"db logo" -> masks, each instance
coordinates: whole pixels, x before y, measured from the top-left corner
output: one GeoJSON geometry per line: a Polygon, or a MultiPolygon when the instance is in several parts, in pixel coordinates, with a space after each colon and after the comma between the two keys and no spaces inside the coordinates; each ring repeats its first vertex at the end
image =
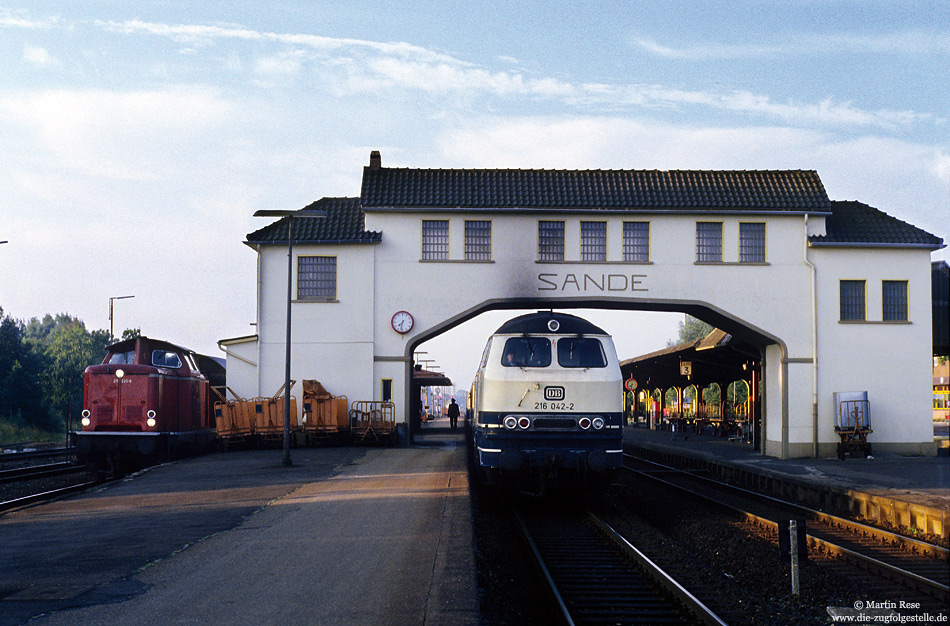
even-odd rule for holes
{"type": "Polygon", "coordinates": [[[558,386],[546,386],[544,389],[544,397],[546,400],[559,401],[565,399],[565,391],[564,387],[558,386]]]}

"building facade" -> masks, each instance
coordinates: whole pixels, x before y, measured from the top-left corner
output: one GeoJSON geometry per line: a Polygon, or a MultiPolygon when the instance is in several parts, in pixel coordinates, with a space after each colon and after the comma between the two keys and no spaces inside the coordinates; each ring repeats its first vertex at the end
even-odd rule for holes
{"type": "MultiPolygon", "coordinates": [[[[385,168],[375,151],[364,171],[360,198],[324,198],[306,208],[324,209],[328,217],[294,219],[292,378],[320,380],[330,392],[356,400],[393,400],[408,435],[412,355],[417,345],[487,310],[510,308],[592,308],[687,312],[757,347],[761,355],[762,452],[779,458],[834,455],[838,438],[834,430],[833,392],[863,390],[870,392],[874,449],[910,454],[935,454],[930,420],[931,362],[930,252],[943,246],[940,239],[861,203],[830,201],[815,171],[480,170],[385,168]],[[428,287],[445,282],[465,287],[450,291],[428,287]]],[[[287,228],[284,219],[248,235],[245,243],[257,252],[257,335],[220,341],[228,353],[228,385],[245,397],[273,394],[283,382],[287,299],[287,228]]]]}

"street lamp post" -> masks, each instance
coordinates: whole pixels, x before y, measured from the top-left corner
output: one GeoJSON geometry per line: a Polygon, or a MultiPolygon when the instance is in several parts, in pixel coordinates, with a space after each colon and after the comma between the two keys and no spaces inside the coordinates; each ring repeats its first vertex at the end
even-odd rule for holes
{"type": "Polygon", "coordinates": [[[290,455],[290,408],[291,368],[291,318],[293,271],[293,254],[292,249],[293,231],[292,226],[294,217],[314,217],[323,218],[327,217],[327,212],[316,209],[302,209],[300,210],[259,210],[252,214],[256,217],[287,217],[288,266],[287,275],[286,334],[285,363],[285,389],[282,463],[286,466],[292,466],[292,461],[290,455]]]}
{"type": "Polygon", "coordinates": [[[121,299],[125,299],[134,298],[134,295],[130,295],[126,296],[110,297],[109,300],[109,310],[110,332],[110,337],[114,339],[113,310],[113,304],[115,300],[121,299]]]}

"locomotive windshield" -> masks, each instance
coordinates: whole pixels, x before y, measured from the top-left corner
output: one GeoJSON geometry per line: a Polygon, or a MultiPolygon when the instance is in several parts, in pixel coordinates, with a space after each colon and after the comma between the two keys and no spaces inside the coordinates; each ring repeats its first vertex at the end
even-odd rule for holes
{"type": "Polygon", "coordinates": [[[571,337],[558,340],[557,345],[558,362],[560,366],[568,368],[601,368],[607,366],[607,360],[601,343],[597,338],[571,337]]]}
{"type": "Polygon", "coordinates": [[[110,364],[134,364],[135,360],[135,353],[133,349],[128,351],[120,352],[116,352],[111,355],[108,362],[110,364]]]}
{"type": "Polygon", "coordinates": [[[551,363],[551,345],[549,339],[542,337],[531,337],[525,336],[510,338],[506,341],[502,358],[502,365],[508,367],[548,367],[551,363]]]}

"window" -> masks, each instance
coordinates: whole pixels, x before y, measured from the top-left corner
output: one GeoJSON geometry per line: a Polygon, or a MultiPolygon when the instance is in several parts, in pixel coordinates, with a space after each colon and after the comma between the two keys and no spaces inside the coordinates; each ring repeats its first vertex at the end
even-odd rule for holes
{"type": "Polygon", "coordinates": [[[393,379],[381,379],[381,400],[384,402],[391,402],[393,394],[393,379]]]}
{"type": "Polygon", "coordinates": [[[539,260],[544,261],[560,261],[564,260],[564,243],[565,223],[562,221],[539,221],[538,242],[539,256],[539,260]]]}
{"type": "Polygon", "coordinates": [[[591,222],[582,220],[581,225],[581,261],[607,261],[607,223],[601,221],[591,222]]]}
{"type": "Polygon", "coordinates": [[[466,260],[481,261],[487,261],[491,260],[491,221],[465,221],[465,230],[464,253],[466,260]]]}
{"type": "Polygon", "coordinates": [[[696,227],[696,258],[697,262],[722,262],[722,222],[697,222],[696,227]]]}
{"type": "Polygon", "coordinates": [[[111,364],[135,364],[135,350],[113,353],[110,357],[108,363],[111,364]]]}
{"type": "Polygon", "coordinates": [[[422,260],[444,260],[449,258],[449,224],[448,220],[422,220],[422,260]]]}
{"type": "Polygon", "coordinates": [[[502,357],[502,365],[506,367],[548,367],[551,363],[551,345],[549,339],[542,337],[531,337],[525,336],[510,338],[506,341],[502,357]]]}
{"type": "Polygon", "coordinates": [[[649,262],[649,222],[623,222],[623,260],[630,262],[649,262]]]}
{"type": "Polygon", "coordinates": [[[740,223],[739,228],[739,261],[743,263],[764,263],[766,260],[766,232],[765,223],[740,223]]]}
{"type": "Polygon", "coordinates": [[[607,361],[601,342],[596,338],[570,337],[557,340],[557,346],[558,364],[566,368],[599,368],[606,367],[607,361]]]}
{"type": "Polygon", "coordinates": [[[882,313],[884,321],[908,321],[907,285],[907,281],[893,281],[885,280],[882,284],[882,313]]]}
{"type": "Polygon", "coordinates": [[[161,350],[154,350],[152,353],[152,365],[156,367],[162,367],[166,368],[177,369],[181,367],[182,363],[177,353],[171,351],[161,350]]]}
{"type": "Polygon", "coordinates": [[[866,319],[865,308],[865,281],[859,280],[840,280],[840,321],[863,321],[866,319]]]}
{"type": "Polygon", "coordinates": [[[336,299],[336,257],[326,256],[299,256],[298,261],[297,288],[297,300],[320,299],[336,299]]]}

